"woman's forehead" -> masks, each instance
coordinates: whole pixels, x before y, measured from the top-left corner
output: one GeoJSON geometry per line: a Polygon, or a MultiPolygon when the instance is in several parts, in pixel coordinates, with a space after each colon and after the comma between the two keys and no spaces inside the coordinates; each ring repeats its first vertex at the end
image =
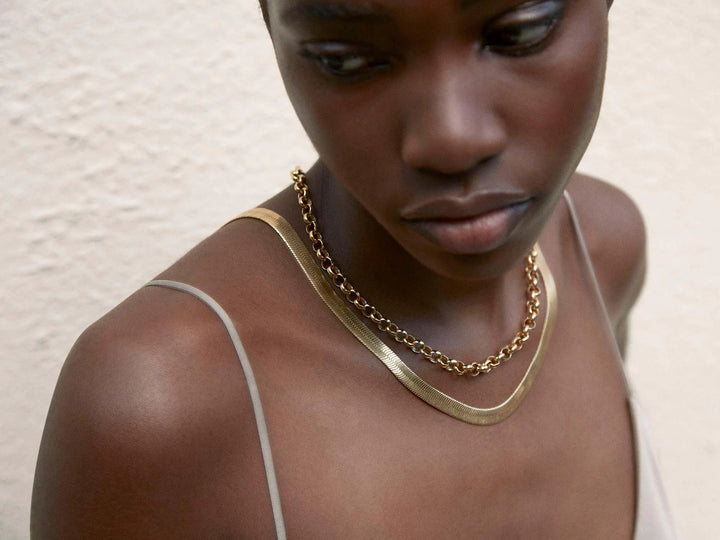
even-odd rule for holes
{"type": "Polygon", "coordinates": [[[378,16],[386,11],[387,4],[358,0],[275,0],[278,5],[282,19],[286,21],[300,19],[323,20],[365,18],[378,16]]]}
{"type": "Polygon", "coordinates": [[[524,3],[520,0],[270,0],[265,2],[271,10],[275,11],[284,18],[338,19],[375,17],[384,14],[406,10],[433,9],[452,9],[460,11],[479,6],[498,6],[524,3]]]}

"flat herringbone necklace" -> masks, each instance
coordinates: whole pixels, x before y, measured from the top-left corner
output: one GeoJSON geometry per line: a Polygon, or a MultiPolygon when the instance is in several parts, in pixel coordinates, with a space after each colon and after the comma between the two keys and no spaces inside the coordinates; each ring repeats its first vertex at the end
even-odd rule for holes
{"type": "Polygon", "coordinates": [[[459,360],[449,357],[438,350],[432,348],[399,327],[366,301],[342,273],[328,252],[319,229],[317,220],[312,211],[312,203],[304,172],[299,167],[291,173],[308,236],[312,244],[313,250],[322,268],[328,275],[333,283],[343,294],[346,299],[364,316],[372,321],[380,331],[389,335],[396,341],[403,344],[411,351],[422,356],[431,362],[454,374],[475,376],[488,373],[510,359],[514,353],[521,349],[530,336],[530,332],[535,328],[540,306],[539,297],[541,293],[538,285],[540,276],[536,260],[538,255],[534,248],[528,256],[525,273],[528,284],[526,291],[526,300],[527,311],[520,330],[508,344],[500,348],[496,354],[489,356],[481,362],[474,362],[467,364],[459,360]]]}

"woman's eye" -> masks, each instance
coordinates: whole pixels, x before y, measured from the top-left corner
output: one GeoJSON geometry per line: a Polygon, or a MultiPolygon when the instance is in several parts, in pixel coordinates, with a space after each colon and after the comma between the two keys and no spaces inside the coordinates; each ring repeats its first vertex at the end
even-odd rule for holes
{"type": "Polygon", "coordinates": [[[341,44],[326,43],[322,44],[311,43],[305,45],[301,55],[313,61],[325,72],[336,77],[349,77],[367,75],[377,70],[382,70],[390,67],[392,60],[370,52],[359,52],[341,44]]]}
{"type": "Polygon", "coordinates": [[[564,10],[564,3],[560,0],[547,0],[522,5],[515,9],[496,18],[487,25],[482,34],[482,47],[496,53],[512,56],[521,56],[531,54],[541,49],[551,35],[562,18],[564,10]]]}

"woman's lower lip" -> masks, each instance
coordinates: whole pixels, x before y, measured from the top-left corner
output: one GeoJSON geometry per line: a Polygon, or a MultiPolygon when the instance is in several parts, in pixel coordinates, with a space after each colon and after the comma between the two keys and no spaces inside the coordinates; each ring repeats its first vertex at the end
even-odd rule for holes
{"type": "Polygon", "coordinates": [[[488,212],[480,215],[457,219],[448,218],[419,220],[412,222],[422,235],[432,242],[441,246],[449,252],[460,254],[477,254],[487,252],[499,246],[516,228],[530,205],[530,199],[522,202],[488,212]]]}

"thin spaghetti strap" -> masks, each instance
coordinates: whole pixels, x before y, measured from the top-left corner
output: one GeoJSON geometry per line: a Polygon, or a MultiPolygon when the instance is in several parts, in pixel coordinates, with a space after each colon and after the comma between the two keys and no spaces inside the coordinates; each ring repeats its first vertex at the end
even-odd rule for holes
{"type": "MultiPolygon", "coordinates": [[[[635,462],[636,494],[636,514],[634,540],[671,540],[676,538],[671,514],[660,476],[647,422],[635,396],[623,366],[621,365],[625,381],[632,427],[635,462]]],[[[612,335],[613,329],[596,274],[582,231],[577,213],[569,193],[565,190],[564,195],[568,208],[576,237],[589,274],[608,329],[612,335]]],[[[612,343],[617,361],[622,364],[622,357],[616,342],[613,338],[612,343]]]]}
{"type": "MultiPolygon", "coordinates": [[[[611,336],[615,334],[611,320],[602,294],[593,263],[588,250],[577,213],[569,192],[565,189],[564,196],[568,208],[576,238],[588,272],[590,277],[596,298],[599,305],[608,330],[611,336]]],[[[624,374],[624,366],[622,366],[622,355],[616,340],[612,338],[612,346],[618,363],[620,363],[624,374]]],[[[626,376],[626,385],[629,396],[632,392],[632,389],[626,376]]]]}
{"type": "Polygon", "coordinates": [[[234,324],[225,310],[211,297],[202,291],[192,286],[180,282],[165,280],[155,280],[146,284],[146,286],[162,287],[184,292],[193,296],[208,306],[218,317],[225,326],[234,347],[242,368],[248,387],[255,416],[257,428],[266,475],[277,538],[284,540],[286,536],[285,528],[276,476],[273,461],[268,432],[258,388],[251,365],[234,324]]]}

